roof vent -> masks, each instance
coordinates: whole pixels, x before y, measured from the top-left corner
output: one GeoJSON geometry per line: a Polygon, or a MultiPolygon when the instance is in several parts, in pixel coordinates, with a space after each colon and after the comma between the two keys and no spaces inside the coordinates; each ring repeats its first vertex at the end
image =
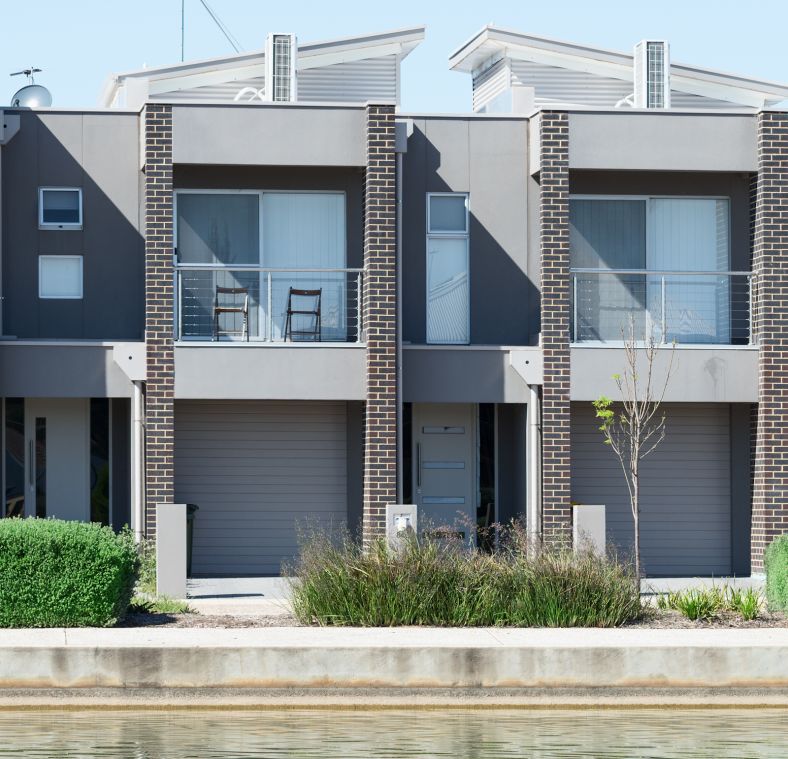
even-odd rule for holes
{"type": "Polygon", "coordinates": [[[296,38],[294,34],[272,33],[267,36],[266,42],[265,65],[265,90],[266,100],[276,102],[290,102],[296,100],[296,67],[297,49],[296,38]]]}
{"type": "Polygon", "coordinates": [[[634,47],[634,104],[635,108],[665,109],[670,108],[670,75],[669,46],[666,40],[643,40],[634,47]]]}

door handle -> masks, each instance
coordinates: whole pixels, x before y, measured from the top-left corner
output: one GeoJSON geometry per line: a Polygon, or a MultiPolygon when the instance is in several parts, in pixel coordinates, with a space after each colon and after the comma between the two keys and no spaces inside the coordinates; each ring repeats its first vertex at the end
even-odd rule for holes
{"type": "Polygon", "coordinates": [[[417,443],[416,447],[417,469],[417,487],[420,488],[421,486],[421,444],[417,443]]]}

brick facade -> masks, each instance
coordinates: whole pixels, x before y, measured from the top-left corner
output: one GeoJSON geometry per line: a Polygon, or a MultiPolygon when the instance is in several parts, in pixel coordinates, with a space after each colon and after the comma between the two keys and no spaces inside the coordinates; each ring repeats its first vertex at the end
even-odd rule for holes
{"type": "Polygon", "coordinates": [[[788,308],[785,303],[788,290],[788,151],[788,113],[765,112],[758,115],[758,170],[754,228],[753,265],[758,295],[754,318],[754,332],[759,343],[759,375],[752,517],[752,568],[754,572],[762,572],[764,550],[774,537],[788,531],[788,470],[785,463],[788,458],[788,385],[785,380],[785,363],[788,359],[788,308]]]}
{"type": "Polygon", "coordinates": [[[363,544],[385,531],[385,509],[387,504],[396,502],[397,484],[397,341],[396,203],[396,172],[394,106],[370,104],[367,108],[367,162],[364,184],[364,275],[363,326],[367,348],[367,397],[364,420],[363,544]]]}
{"type": "Polygon", "coordinates": [[[547,111],[540,115],[540,249],[541,271],[541,335],[544,359],[544,374],[542,404],[542,529],[544,540],[551,542],[563,542],[571,540],[570,465],[570,358],[569,344],[570,290],[569,208],[568,113],[547,111]]]}
{"type": "Polygon", "coordinates": [[[172,155],[172,108],[168,105],[148,104],[144,110],[145,192],[145,334],[147,358],[147,376],[145,398],[146,512],[146,535],[155,536],[155,508],[158,503],[173,502],[174,396],[173,294],[173,178],[172,155]]]}

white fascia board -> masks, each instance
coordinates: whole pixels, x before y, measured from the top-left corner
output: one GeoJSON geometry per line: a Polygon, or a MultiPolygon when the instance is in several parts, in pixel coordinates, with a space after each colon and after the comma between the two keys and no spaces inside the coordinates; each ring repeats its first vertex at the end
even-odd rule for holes
{"type": "Polygon", "coordinates": [[[256,64],[234,69],[225,69],[210,71],[184,76],[153,78],[149,80],[149,93],[153,95],[210,85],[265,76],[265,64],[261,62],[256,64]]]}
{"type": "Polygon", "coordinates": [[[682,92],[725,101],[738,105],[756,108],[762,107],[770,98],[767,93],[728,86],[721,83],[716,83],[677,75],[672,72],[671,77],[671,89],[682,92]]]}

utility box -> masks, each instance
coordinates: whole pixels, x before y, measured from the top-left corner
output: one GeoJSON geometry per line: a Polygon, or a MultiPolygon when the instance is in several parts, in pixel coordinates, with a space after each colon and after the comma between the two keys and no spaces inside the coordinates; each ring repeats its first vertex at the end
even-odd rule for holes
{"type": "Polygon", "coordinates": [[[399,547],[403,538],[409,534],[415,534],[417,530],[417,511],[418,507],[414,504],[388,504],[386,507],[386,538],[389,545],[395,549],[399,547]]]}
{"type": "Polygon", "coordinates": [[[581,504],[573,506],[573,546],[575,551],[585,548],[590,548],[599,555],[604,556],[606,552],[606,518],[604,505],[581,504]]]}

